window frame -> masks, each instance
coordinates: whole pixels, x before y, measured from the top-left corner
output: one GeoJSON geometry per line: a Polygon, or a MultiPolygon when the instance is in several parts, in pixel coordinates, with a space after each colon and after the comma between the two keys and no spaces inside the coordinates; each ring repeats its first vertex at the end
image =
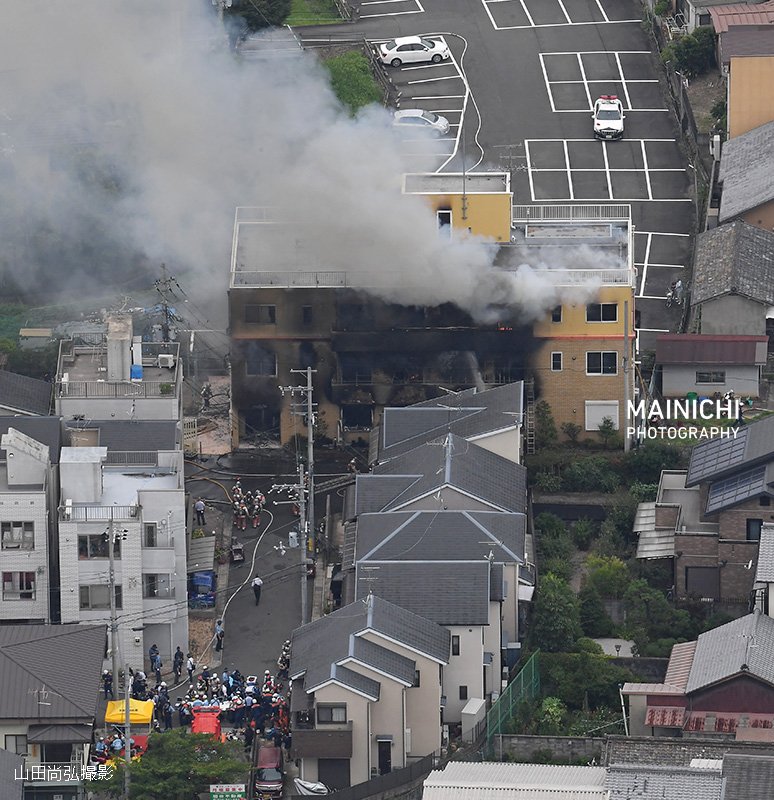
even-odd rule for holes
{"type": "Polygon", "coordinates": [[[451,635],[451,656],[460,656],[460,635],[451,635]]]}
{"type": "Polygon", "coordinates": [[[746,537],[745,541],[750,542],[760,542],[762,527],[764,520],[757,518],[746,518],[746,527],[745,529],[746,537]],[[757,531],[753,530],[757,527],[757,531]]]}
{"type": "Polygon", "coordinates": [[[591,324],[598,323],[618,323],[618,303],[607,302],[605,303],[592,303],[586,305],[586,322],[591,324]],[[590,309],[599,309],[599,319],[590,318],[590,309]],[[612,319],[605,319],[605,309],[610,310],[611,308],[615,311],[612,319]]]}
{"type": "MultiPolygon", "coordinates": [[[[106,609],[110,610],[109,584],[79,584],[79,609],[83,611],[96,610],[101,611],[106,609]],[[107,590],[107,605],[95,605],[92,599],[92,590],[98,588],[107,590]],[[84,589],[87,600],[87,605],[84,604],[84,589]]],[[[114,590],[116,609],[120,611],[123,607],[122,600],[122,584],[114,584],[114,590]]]]}
{"type": "Polygon", "coordinates": [[[35,548],[35,531],[34,522],[28,521],[7,520],[0,522],[0,546],[3,551],[33,551],[35,548]],[[18,527],[21,536],[17,540],[12,535],[18,527]],[[6,543],[6,535],[8,534],[8,543],[6,543]],[[18,541],[18,545],[10,543],[18,541]]]}
{"type": "Polygon", "coordinates": [[[318,725],[341,724],[345,724],[348,722],[347,711],[347,707],[346,703],[322,703],[315,706],[315,716],[318,725]],[[334,719],[334,712],[343,710],[344,720],[334,719]],[[320,715],[320,711],[331,712],[330,719],[323,719],[320,715]]]}
{"type": "Polygon", "coordinates": [[[556,306],[551,309],[551,322],[556,324],[562,322],[563,312],[563,307],[561,304],[556,306]]]}
{"type": "Polygon", "coordinates": [[[468,701],[468,685],[459,685],[459,699],[462,701],[468,701]]]}
{"type": "Polygon", "coordinates": [[[618,365],[619,353],[616,351],[586,351],[586,375],[596,377],[614,377],[618,375],[618,365]],[[589,356],[599,355],[600,359],[600,371],[590,371],[589,366],[589,356]],[[611,354],[614,358],[615,372],[605,371],[605,356],[611,356],[611,354]]]}
{"type": "Polygon", "coordinates": [[[4,750],[20,756],[28,756],[29,754],[27,734],[4,734],[4,750]],[[19,749],[19,740],[23,740],[24,745],[22,750],[19,749]],[[10,740],[13,740],[14,746],[12,750],[9,746],[10,740]]]}
{"type": "Polygon", "coordinates": [[[1,596],[3,601],[32,601],[36,600],[37,584],[36,575],[35,571],[21,570],[4,570],[0,576],[2,593],[1,596]],[[6,584],[10,584],[11,588],[6,590],[6,584]]]}
{"type": "MultiPolygon", "coordinates": [[[[110,558],[107,534],[78,534],[78,556],[79,560],[98,560],[110,558]],[[93,543],[93,539],[100,547],[104,545],[104,555],[91,555],[93,543]],[[86,552],[85,556],[81,556],[81,550],[82,540],[85,540],[86,552]]],[[[114,559],[121,559],[121,538],[117,537],[114,541],[114,549],[113,551],[114,559]]]]}
{"type": "Polygon", "coordinates": [[[563,353],[560,351],[552,351],[550,355],[550,372],[559,372],[563,371],[563,353]],[[555,360],[558,355],[558,367],[555,365],[555,360]]]}
{"type": "Polygon", "coordinates": [[[276,353],[268,350],[264,350],[264,354],[260,359],[246,358],[244,364],[246,377],[250,378],[271,377],[277,377],[278,362],[276,353]],[[258,364],[263,365],[269,357],[273,359],[273,371],[271,372],[264,370],[253,372],[250,367],[251,364],[258,364]]]}
{"type": "Polygon", "coordinates": [[[243,310],[243,314],[244,324],[257,325],[276,325],[276,304],[265,304],[249,303],[244,305],[243,310]],[[248,309],[256,312],[249,315],[255,317],[255,319],[248,319],[248,309]]]}
{"type": "Polygon", "coordinates": [[[695,374],[695,385],[721,385],[726,383],[726,371],[724,370],[696,371],[695,374]]]}
{"type": "Polygon", "coordinates": [[[143,522],[143,547],[148,548],[156,548],[159,546],[158,541],[159,541],[158,534],[158,522],[143,522]],[[148,543],[152,540],[152,544],[148,543]]]}

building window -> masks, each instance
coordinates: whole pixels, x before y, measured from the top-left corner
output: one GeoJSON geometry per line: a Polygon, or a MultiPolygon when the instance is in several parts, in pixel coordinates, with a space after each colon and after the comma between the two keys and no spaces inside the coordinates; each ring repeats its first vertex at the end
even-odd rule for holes
{"type": "Polygon", "coordinates": [[[143,574],[143,598],[148,599],[161,598],[167,598],[174,595],[171,585],[170,576],[167,574],[146,574],[143,574]]]}
{"type": "Polygon", "coordinates": [[[437,213],[437,222],[439,233],[443,238],[451,238],[452,226],[452,214],[451,210],[439,210],[437,213]]]}
{"type": "Polygon", "coordinates": [[[460,656],[460,635],[452,635],[451,640],[451,654],[454,656],[460,656]]]}
{"type": "Polygon", "coordinates": [[[468,689],[467,685],[459,685],[459,700],[468,700],[468,689]]]}
{"type": "Polygon", "coordinates": [[[28,755],[27,742],[27,735],[13,735],[5,734],[5,740],[4,749],[17,755],[24,756],[28,755]]]}
{"type": "Polygon", "coordinates": [[[586,322],[617,322],[618,318],[617,312],[618,306],[616,303],[596,303],[586,305],[586,322]]]}
{"type": "Polygon", "coordinates": [[[158,546],[158,529],[156,523],[144,523],[144,546],[147,548],[153,548],[158,546]]]}
{"type": "Polygon", "coordinates": [[[562,320],[562,305],[557,305],[552,309],[551,314],[551,319],[552,323],[560,323],[562,320]]]}
{"type": "MultiPolygon", "coordinates": [[[[82,585],[79,587],[80,595],[80,609],[88,610],[91,609],[110,609],[109,585],[82,585]]],[[[122,609],[122,585],[115,585],[115,600],[117,609],[122,609]]]]}
{"type": "Polygon", "coordinates": [[[245,367],[247,376],[259,376],[274,377],[277,373],[277,363],[275,354],[259,346],[253,342],[245,360],[245,367]]]}
{"type": "Polygon", "coordinates": [[[35,600],[35,572],[2,572],[2,600],[35,600]]]}
{"type": "Polygon", "coordinates": [[[557,372],[562,370],[562,352],[551,352],[551,371],[557,372]]]}
{"type": "Polygon", "coordinates": [[[614,351],[593,351],[586,354],[586,371],[588,375],[616,375],[618,364],[618,353],[614,351]]]}
{"type": "Polygon", "coordinates": [[[706,26],[711,25],[711,15],[706,13],[698,14],[698,26],[706,26]]]}
{"type": "Polygon", "coordinates": [[[372,418],[373,406],[364,402],[363,404],[341,404],[341,416],[343,428],[348,431],[355,430],[369,430],[372,426],[372,418]]]}
{"type": "Polygon", "coordinates": [[[695,380],[696,384],[724,384],[726,380],[726,375],[725,371],[697,371],[695,380]]]}
{"type": "MultiPolygon", "coordinates": [[[[78,535],[78,555],[79,559],[94,559],[109,558],[108,539],[108,534],[100,534],[78,535]]],[[[121,558],[120,538],[114,542],[114,558],[121,558]]]]}
{"type": "Polygon", "coordinates": [[[746,541],[760,541],[763,519],[752,519],[748,518],[746,521],[746,541]]]}
{"type": "Polygon", "coordinates": [[[759,500],[759,505],[767,507],[770,506],[770,497],[768,496],[762,496],[759,500]]]}
{"type": "Polygon", "coordinates": [[[248,324],[276,324],[276,305],[263,305],[249,304],[244,306],[244,321],[248,324]]]}
{"type": "Polygon", "coordinates": [[[415,687],[420,687],[421,683],[421,681],[420,670],[415,670],[414,679],[412,686],[415,687]]]}
{"type": "Polygon", "coordinates": [[[322,704],[317,706],[317,720],[318,724],[338,724],[347,722],[346,704],[336,705],[331,704],[327,705],[322,704]]]}
{"type": "Polygon", "coordinates": [[[2,522],[1,526],[2,538],[2,550],[34,550],[34,524],[31,522],[2,522]]]}
{"type": "Polygon", "coordinates": [[[310,305],[305,305],[301,307],[302,325],[307,326],[311,325],[313,321],[313,307],[310,305]]]}

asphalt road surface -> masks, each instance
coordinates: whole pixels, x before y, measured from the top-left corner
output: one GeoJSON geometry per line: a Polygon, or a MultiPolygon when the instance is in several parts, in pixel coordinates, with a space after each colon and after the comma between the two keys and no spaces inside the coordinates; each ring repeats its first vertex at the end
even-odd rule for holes
{"type": "Polygon", "coordinates": [[[434,145],[436,170],[447,171],[510,169],[516,204],[630,203],[634,227],[634,259],[638,274],[636,292],[640,321],[638,339],[641,349],[653,349],[656,335],[677,327],[680,308],[666,309],[664,301],[669,284],[680,277],[687,284],[695,216],[694,173],[681,149],[677,124],[668,102],[660,67],[641,24],[642,7],[638,0],[373,0],[361,3],[358,23],[296,29],[307,46],[343,39],[379,42],[398,36],[423,34],[443,38],[451,48],[453,60],[441,65],[417,65],[385,69],[401,93],[400,106],[426,108],[448,117],[453,126],[449,137],[434,145]],[[594,99],[603,94],[616,94],[623,103],[627,120],[624,140],[602,143],[593,139],[591,115],[594,99]]]}

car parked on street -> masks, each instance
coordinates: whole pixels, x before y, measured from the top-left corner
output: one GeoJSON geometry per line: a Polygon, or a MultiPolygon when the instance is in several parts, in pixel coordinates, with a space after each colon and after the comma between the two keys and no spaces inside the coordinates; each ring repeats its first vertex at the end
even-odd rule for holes
{"type": "Polygon", "coordinates": [[[393,124],[395,128],[401,131],[420,130],[428,130],[439,136],[447,134],[450,129],[450,124],[447,119],[432,112],[419,109],[403,109],[394,112],[394,119],[393,124]]]}
{"type": "Polygon", "coordinates": [[[624,130],[624,118],[622,102],[615,95],[604,95],[596,100],[592,116],[594,128],[594,137],[602,139],[613,139],[622,138],[624,130]]]}
{"type": "Polygon", "coordinates": [[[426,62],[439,63],[450,58],[450,50],[444,41],[415,36],[397,38],[384,43],[379,46],[379,55],[382,63],[398,67],[405,63],[421,63],[426,62]]]}

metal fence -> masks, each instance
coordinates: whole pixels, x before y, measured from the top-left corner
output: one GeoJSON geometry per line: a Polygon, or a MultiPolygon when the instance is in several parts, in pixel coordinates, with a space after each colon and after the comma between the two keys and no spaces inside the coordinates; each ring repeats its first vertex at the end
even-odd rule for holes
{"type": "Polygon", "coordinates": [[[590,204],[586,205],[513,205],[512,216],[514,222],[561,221],[628,221],[631,217],[631,206],[627,204],[590,204]]]}
{"type": "Polygon", "coordinates": [[[491,747],[492,741],[495,736],[503,733],[505,725],[510,722],[518,705],[523,702],[535,699],[540,692],[539,651],[534,653],[492,706],[486,715],[486,733],[487,747],[491,747]]]}

